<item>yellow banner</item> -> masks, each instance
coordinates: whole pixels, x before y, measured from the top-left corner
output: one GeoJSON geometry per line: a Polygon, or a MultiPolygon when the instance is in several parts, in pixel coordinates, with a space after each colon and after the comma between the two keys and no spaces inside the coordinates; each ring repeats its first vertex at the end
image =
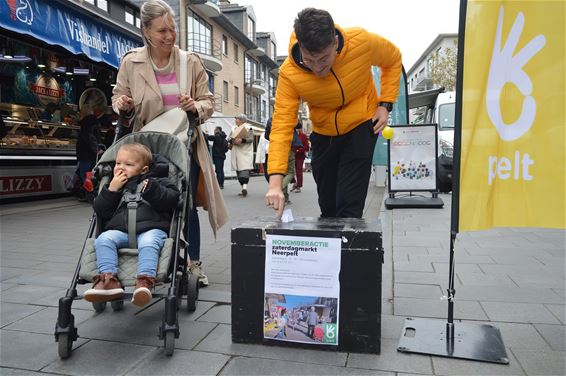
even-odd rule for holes
{"type": "Polygon", "coordinates": [[[486,229],[492,227],[532,227],[565,228],[565,181],[566,177],[565,152],[565,1],[475,1],[469,0],[467,4],[462,105],[462,138],[461,153],[459,231],[486,229]]]}

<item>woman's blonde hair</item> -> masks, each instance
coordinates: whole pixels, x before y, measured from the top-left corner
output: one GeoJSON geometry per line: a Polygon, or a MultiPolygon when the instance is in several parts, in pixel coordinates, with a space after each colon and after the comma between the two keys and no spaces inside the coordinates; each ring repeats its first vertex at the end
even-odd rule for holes
{"type": "Polygon", "coordinates": [[[79,119],[82,119],[89,115],[92,115],[93,113],[93,108],[91,104],[87,103],[83,103],[80,108],[79,117],[79,119]]]}
{"type": "Polygon", "coordinates": [[[140,9],[141,26],[142,36],[145,46],[152,45],[145,35],[145,30],[149,28],[151,21],[156,18],[161,17],[165,18],[167,15],[171,15],[174,23],[175,12],[165,1],[159,0],[149,0],[144,3],[140,9]]]}
{"type": "Polygon", "coordinates": [[[136,153],[141,157],[144,166],[151,166],[152,158],[153,158],[151,150],[145,145],[138,143],[125,143],[118,149],[136,153]]]}

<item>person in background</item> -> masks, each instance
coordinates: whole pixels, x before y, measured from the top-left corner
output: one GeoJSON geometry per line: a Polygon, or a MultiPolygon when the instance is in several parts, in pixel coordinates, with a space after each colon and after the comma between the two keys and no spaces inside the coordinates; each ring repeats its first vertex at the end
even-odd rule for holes
{"type": "MultiPolygon", "coordinates": [[[[85,103],[80,107],[79,118],[79,125],[80,127],[76,145],[76,155],[78,162],[80,183],[81,187],[85,180],[87,172],[92,170],[95,165],[97,160],[97,156],[99,152],[98,147],[101,142],[101,133],[99,120],[94,116],[92,108],[89,104],[85,103]]],[[[78,196],[80,201],[86,200],[81,189],[82,193],[78,196]]]]}
{"type": "Polygon", "coordinates": [[[185,224],[185,238],[188,242],[188,251],[190,259],[189,270],[198,277],[201,286],[208,286],[208,279],[202,269],[200,258],[200,225],[197,211],[196,192],[200,178],[203,182],[210,225],[215,236],[217,230],[227,222],[227,212],[217,180],[214,174],[206,140],[199,125],[206,121],[213,113],[212,94],[209,90],[207,73],[201,60],[196,53],[184,53],[187,65],[187,92],[180,93],[179,76],[181,53],[176,45],[177,33],[174,10],[163,0],[148,0],[140,7],[141,31],[144,46],[132,49],[123,56],[117,77],[116,85],[113,90],[112,105],[115,112],[125,111],[129,119],[135,115],[130,126],[133,132],[137,132],[145,125],[166,111],[178,107],[186,112],[191,111],[198,121],[194,137],[190,170],[192,206],[185,224]]]}
{"type": "Polygon", "coordinates": [[[224,162],[226,158],[226,154],[229,149],[228,148],[227,136],[220,126],[217,126],[214,131],[214,135],[207,135],[208,141],[213,141],[212,148],[212,157],[215,168],[216,175],[220,188],[223,189],[224,187],[224,162]]]}
{"type": "Polygon", "coordinates": [[[241,191],[238,195],[245,197],[247,196],[247,189],[249,181],[250,171],[253,170],[253,132],[247,122],[247,118],[245,114],[240,114],[235,117],[236,125],[231,133],[229,142],[230,142],[232,151],[231,156],[232,168],[237,174],[238,180],[241,186],[241,191]]]}
{"type": "Polygon", "coordinates": [[[58,108],[57,104],[53,102],[49,102],[46,106],[43,112],[42,112],[40,120],[47,121],[52,121],[53,119],[53,115],[57,109],[58,108]]]}
{"type": "Polygon", "coordinates": [[[296,124],[298,109],[301,101],[308,102],[310,111],[309,115],[314,127],[310,136],[312,152],[311,166],[317,189],[321,217],[351,217],[358,218],[362,216],[370,178],[372,157],[378,134],[387,124],[388,116],[397,97],[402,66],[401,54],[398,48],[383,37],[360,28],[344,29],[335,24],[330,14],[324,10],[306,7],[297,16],[294,22],[294,32],[291,37],[288,56],[280,67],[270,141],[269,165],[270,185],[265,197],[265,204],[276,209],[279,216],[284,212],[285,198],[281,188],[281,183],[287,171],[287,155],[296,124]],[[372,65],[381,68],[380,91],[378,96],[371,72],[372,65]]]}
{"type": "Polygon", "coordinates": [[[303,167],[306,156],[310,149],[308,137],[306,135],[302,130],[302,124],[303,123],[299,122],[295,130],[301,142],[301,146],[295,149],[295,170],[296,182],[291,191],[298,193],[300,193],[303,186],[303,167]]]}
{"type": "Polygon", "coordinates": [[[310,338],[314,339],[314,332],[315,328],[318,323],[318,315],[315,310],[315,306],[311,306],[310,310],[307,315],[307,320],[308,330],[307,334],[310,338]]]}

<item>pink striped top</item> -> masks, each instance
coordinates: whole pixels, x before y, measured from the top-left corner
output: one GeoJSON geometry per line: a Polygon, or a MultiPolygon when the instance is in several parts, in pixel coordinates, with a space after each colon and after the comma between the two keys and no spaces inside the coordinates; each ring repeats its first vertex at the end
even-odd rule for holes
{"type": "Polygon", "coordinates": [[[179,101],[178,96],[180,92],[178,81],[174,69],[173,59],[171,59],[168,65],[163,68],[157,68],[153,63],[153,67],[155,74],[156,80],[159,86],[161,92],[164,108],[166,112],[171,109],[179,106],[179,101]]]}

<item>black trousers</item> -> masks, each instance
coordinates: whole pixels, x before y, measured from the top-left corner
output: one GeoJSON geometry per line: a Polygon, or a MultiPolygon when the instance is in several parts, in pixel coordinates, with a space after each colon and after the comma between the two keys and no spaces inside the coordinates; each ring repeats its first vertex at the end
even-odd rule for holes
{"type": "Polygon", "coordinates": [[[338,136],[325,136],[313,132],[310,136],[312,155],[311,163],[313,176],[317,185],[318,200],[321,211],[321,217],[342,217],[361,218],[367,194],[372,162],[372,158],[377,138],[373,133],[373,127],[370,119],[346,134],[338,136]]]}

